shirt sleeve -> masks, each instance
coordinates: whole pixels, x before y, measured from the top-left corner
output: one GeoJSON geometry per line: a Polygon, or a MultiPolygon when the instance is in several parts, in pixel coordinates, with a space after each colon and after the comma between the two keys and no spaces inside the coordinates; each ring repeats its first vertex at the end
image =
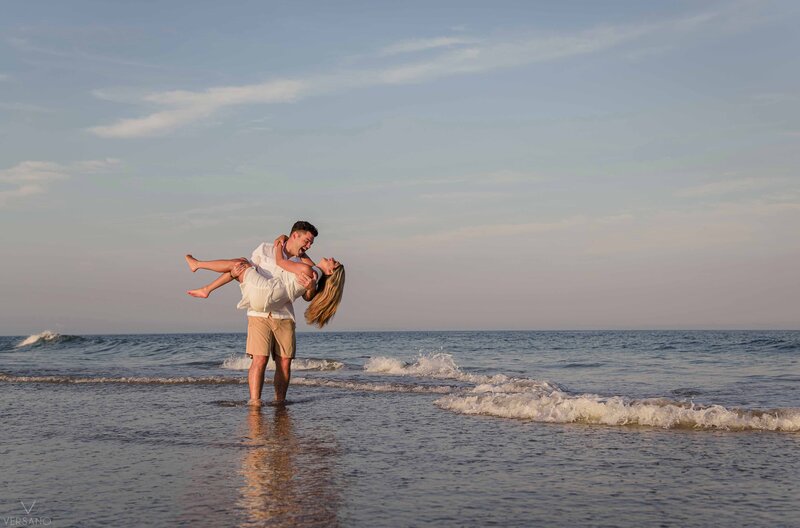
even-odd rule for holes
{"type": "Polygon", "coordinates": [[[265,266],[265,261],[270,260],[268,259],[274,260],[273,252],[275,247],[266,243],[263,243],[256,247],[251,256],[252,263],[259,267],[263,269],[265,266]]]}

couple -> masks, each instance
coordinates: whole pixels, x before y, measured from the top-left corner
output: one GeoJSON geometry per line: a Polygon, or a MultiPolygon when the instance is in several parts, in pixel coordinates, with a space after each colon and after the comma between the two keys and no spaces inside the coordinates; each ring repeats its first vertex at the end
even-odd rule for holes
{"type": "Polygon", "coordinates": [[[341,300],[345,279],[344,267],[333,258],[323,258],[316,265],[306,254],[319,232],[310,222],[298,221],[293,226],[289,236],[281,235],[272,244],[263,243],[254,250],[250,261],[244,258],[225,260],[199,261],[189,254],[185,258],[192,272],[200,268],[222,273],[215,281],[204,287],[186,292],[193,297],[206,298],[217,288],[234,280],[239,280],[242,298],[236,308],[248,310],[248,326],[246,348],[247,355],[253,359],[248,375],[250,398],[247,404],[260,405],[265,370],[270,354],[275,362],[274,388],[276,404],[284,404],[291,374],[291,363],[295,355],[296,340],[293,301],[301,296],[310,303],[305,313],[306,322],[321,328],[334,316],[341,300]]]}

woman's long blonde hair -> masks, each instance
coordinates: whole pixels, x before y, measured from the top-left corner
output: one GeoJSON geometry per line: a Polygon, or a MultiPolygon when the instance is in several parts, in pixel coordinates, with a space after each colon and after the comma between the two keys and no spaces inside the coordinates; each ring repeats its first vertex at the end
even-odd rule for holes
{"type": "Polygon", "coordinates": [[[331,275],[323,275],[318,286],[318,292],[309,305],[305,313],[305,318],[307,323],[321,328],[326,325],[335,314],[341,301],[345,282],[345,270],[343,264],[335,269],[331,275]]]}

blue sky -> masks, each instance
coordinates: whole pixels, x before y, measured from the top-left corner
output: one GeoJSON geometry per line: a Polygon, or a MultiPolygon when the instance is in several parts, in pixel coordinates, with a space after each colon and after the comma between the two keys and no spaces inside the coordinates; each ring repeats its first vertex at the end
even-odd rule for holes
{"type": "Polygon", "coordinates": [[[335,256],[349,271],[344,304],[329,329],[799,328],[800,200],[800,77],[796,63],[800,6],[788,1],[694,2],[37,2],[9,1],[0,22],[0,216],[5,259],[0,270],[0,334],[19,335],[50,329],[68,333],[244,331],[244,314],[234,309],[239,289],[232,286],[201,302],[182,293],[213,278],[187,272],[181,255],[190,251],[200,258],[247,256],[257,244],[287,230],[296,219],[309,219],[321,230],[311,256],[335,256]]]}

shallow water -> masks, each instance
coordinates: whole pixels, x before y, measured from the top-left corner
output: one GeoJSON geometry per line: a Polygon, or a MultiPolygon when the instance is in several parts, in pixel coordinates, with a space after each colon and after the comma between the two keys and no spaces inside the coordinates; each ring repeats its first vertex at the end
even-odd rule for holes
{"type": "Polygon", "coordinates": [[[36,335],[0,339],[0,392],[4,421],[0,458],[0,514],[5,518],[48,518],[53,526],[117,524],[130,525],[181,523],[268,526],[580,525],[585,526],[800,526],[800,332],[412,332],[300,334],[289,406],[254,410],[246,406],[244,334],[97,336],[36,335]]]}

